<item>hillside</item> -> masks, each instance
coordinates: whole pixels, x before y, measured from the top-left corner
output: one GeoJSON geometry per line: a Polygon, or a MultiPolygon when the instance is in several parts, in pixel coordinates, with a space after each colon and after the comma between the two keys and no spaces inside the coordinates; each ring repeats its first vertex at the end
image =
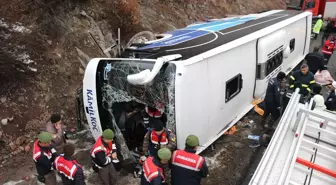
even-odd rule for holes
{"type": "Polygon", "coordinates": [[[75,98],[77,88],[81,86],[84,71],[79,63],[76,47],[92,57],[99,57],[103,56],[88,32],[90,31],[101,44],[107,47],[116,39],[117,28],[121,28],[122,43],[125,44],[131,36],[140,31],[148,30],[158,33],[182,27],[192,23],[210,18],[219,18],[232,14],[245,14],[274,9],[283,9],[284,1],[276,0],[145,0],[28,0],[0,0],[0,7],[0,136],[0,184],[20,174],[20,172],[15,173],[17,166],[28,166],[31,170],[31,152],[28,148],[36,135],[44,126],[51,113],[58,112],[64,114],[64,123],[70,127],[75,125],[75,98]]]}

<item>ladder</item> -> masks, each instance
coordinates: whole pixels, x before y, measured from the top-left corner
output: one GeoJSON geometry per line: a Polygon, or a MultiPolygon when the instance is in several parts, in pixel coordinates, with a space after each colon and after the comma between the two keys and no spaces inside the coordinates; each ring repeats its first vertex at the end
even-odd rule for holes
{"type": "Polygon", "coordinates": [[[299,89],[296,89],[291,98],[268,147],[265,152],[249,184],[250,185],[332,185],[336,184],[336,114],[327,111],[319,110],[310,110],[314,101],[304,104],[299,103],[300,99],[299,89]]]}

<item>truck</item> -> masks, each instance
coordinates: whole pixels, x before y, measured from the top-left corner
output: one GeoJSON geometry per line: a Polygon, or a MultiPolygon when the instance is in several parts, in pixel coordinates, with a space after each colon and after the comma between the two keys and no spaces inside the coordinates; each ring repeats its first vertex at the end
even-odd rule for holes
{"type": "Polygon", "coordinates": [[[274,78],[278,72],[282,71],[288,74],[301,62],[309,51],[310,42],[312,13],[286,10],[271,10],[263,13],[209,20],[205,22],[193,24],[181,29],[174,30],[160,35],[159,39],[139,44],[133,44],[124,50],[118,58],[94,58],[88,64],[85,70],[82,92],[84,112],[92,135],[96,139],[101,136],[103,129],[112,128],[116,133],[116,141],[119,145],[122,160],[126,160],[140,150],[146,127],[142,124],[141,112],[147,105],[159,109],[166,117],[165,126],[176,134],[177,149],[183,149],[185,145],[185,139],[190,133],[199,136],[200,144],[197,153],[201,152],[209,146],[253,108],[253,101],[264,96],[269,79],[274,78]],[[129,122],[125,116],[138,111],[129,122]]]}
{"type": "Polygon", "coordinates": [[[335,172],[336,161],[335,157],[336,151],[336,113],[327,110],[319,109],[314,109],[313,104],[313,100],[305,103],[300,103],[301,96],[298,88],[292,95],[291,99],[265,152],[248,185],[293,185],[304,184],[329,185],[336,184],[336,170],[335,172]]]}
{"type": "Polygon", "coordinates": [[[336,20],[336,0],[290,0],[287,4],[287,9],[289,10],[293,10],[308,11],[312,12],[313,16],[316,17],[319,15],[322,15],[324,19],[331,19],[336,20]]]}

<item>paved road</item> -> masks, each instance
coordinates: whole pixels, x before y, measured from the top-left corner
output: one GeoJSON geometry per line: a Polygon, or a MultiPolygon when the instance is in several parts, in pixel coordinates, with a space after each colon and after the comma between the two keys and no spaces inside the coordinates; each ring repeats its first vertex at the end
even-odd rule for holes
{"type": "MultiPolygon", "coordinates": [[[[248,173],[245,180],[242,184],[243,185],[248,185],[251,178],[261,159],[263,154],[266,149],[266,147],[261,147],[257,152],[256,156],[254,160],[255,161],[251,161],[252,163],[248,173]]],[[[330,59],[329,63],[328,64],[328,69],[333,78],[336,79],[336,54],[334,54],[330,59]]],[[[314,47],[317,46],[321,47],[321,41],[322,35],[321,33],[317,39],[318,40],[311,40],[310,49],[311,53],[312,52],[314,47]]],[[[327,89],[323,89],[324,94],[326,90],[327,89]]]]}

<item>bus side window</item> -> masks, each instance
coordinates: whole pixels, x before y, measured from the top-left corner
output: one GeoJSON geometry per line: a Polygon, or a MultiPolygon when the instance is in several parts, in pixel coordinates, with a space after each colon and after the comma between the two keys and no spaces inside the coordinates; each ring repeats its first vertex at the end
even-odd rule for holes
{"type": "Polygon", "coordinates": [[[234,98],[235,96],[239,94],[243,86],[243,83],[242,76],[243,75],[239,74],[237,75],[226,82],[226,93],[225,102],[227,102],[234,98]]]}

